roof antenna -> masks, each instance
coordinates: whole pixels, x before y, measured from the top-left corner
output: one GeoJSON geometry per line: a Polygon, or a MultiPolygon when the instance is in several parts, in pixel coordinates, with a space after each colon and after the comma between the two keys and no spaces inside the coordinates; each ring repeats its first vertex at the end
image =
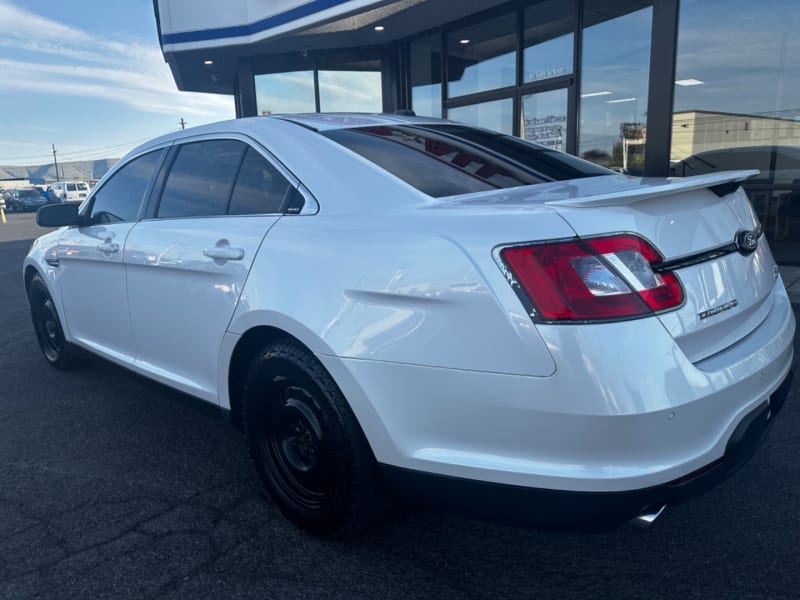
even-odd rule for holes
{"type": "Polygon", "coordinates": [[[408,116],[415,117],[416,115],[415,111],[414,111],[410,109],[398,109],[393,112],[394,115],[403,116],[408,116]]]}

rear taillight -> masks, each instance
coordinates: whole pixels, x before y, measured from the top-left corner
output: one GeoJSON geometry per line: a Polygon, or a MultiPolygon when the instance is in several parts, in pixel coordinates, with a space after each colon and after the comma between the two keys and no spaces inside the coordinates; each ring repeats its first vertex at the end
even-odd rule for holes
{"type": "Polygon", "coordinates": [[[677,307],[683,303],[683,291],[677,276],[671,272],[661,273],[654,269],[663,257],[645,240],[631,234],[622,234],[607,237],[507,247],[499,251],[502,260],[513,275],[524,296],[532,305],[534,318],[544,321],[588,321],[622,319],[647,315],[677,307]]]}

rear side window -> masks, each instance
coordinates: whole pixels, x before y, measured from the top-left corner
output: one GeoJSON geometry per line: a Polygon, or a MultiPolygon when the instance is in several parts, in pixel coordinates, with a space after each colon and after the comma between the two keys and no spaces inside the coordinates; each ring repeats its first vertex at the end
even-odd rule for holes
{"type": "Polygon", "coordinates": [[[228,213],[233,215],[267,213],[276,213],[280,212],[287,194],[291,187],[290,183],[280,172],[253,148],[248,148],[236,181],[230,203],[228,213]]]}
{"type": "Polygon", "coordinates": [[[225,214],[242,157],[246,149],[246,144],[233,140],[211,140],[199,142],[188,143],[181,146],[165,183],[157,215],[161,218],[220,215],[225,214]]]}
{"type": "Polygon", "coordinates": [[[76,184],[72,183],[68,183],[67,186],[67,190],[70,191],[76,191],[77,189],[76,184]]]}
{"type": "Polygon", "coordinates": [[[321,134],[355,152],[424,193],[434,197],[439,197],[527,185],[545,182],[613,174],[613,172],[578,158],[509,136],[486,130],[453,124],[439,125],[418,125],[378,126],[324,131],[321,134]]]}
{"type": "Polygon", "coordinates": [[[90,217],[91,224],[132,221],[138,218],[139,210],[150,182],[160,162],[162,151],[157,150],[141,156],[129,162],[121,168],[105,183],[95,192],[90,217]]]}

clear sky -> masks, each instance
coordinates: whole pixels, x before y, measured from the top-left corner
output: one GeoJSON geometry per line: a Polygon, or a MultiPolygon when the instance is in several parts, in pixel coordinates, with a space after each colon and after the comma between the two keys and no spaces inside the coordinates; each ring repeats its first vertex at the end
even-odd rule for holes
{"type": "Polygon", "coordinates": [[[51,144],[55,144],[59,161],[82,160],[119,157],[139,143],[161,134],[178,129],[181,117],[191,126],[235,117],[233,96],[179,92],[160,51],[152,0],[0,0],[0,165],[35,165],[53,162],[51,144]]]}

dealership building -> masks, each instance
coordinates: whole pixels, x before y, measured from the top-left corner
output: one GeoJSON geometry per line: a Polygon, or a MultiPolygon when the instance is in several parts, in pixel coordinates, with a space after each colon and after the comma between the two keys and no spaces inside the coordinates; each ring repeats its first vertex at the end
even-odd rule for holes
{"type": "Polygon", "coordinates": [[[800,35],[800,7],[797,0],[467,0],[227,0],[153,0],[162,49],[179,89],[232,95],[238,117],[280,113],[330,111],[385,112],[412,110],[418,115],[440,117],[466,122],[543,144],[632,175],[659,176],[700,174],[715,170],[757,168],[762,172],[745,186],[780,262],[800,264],[800,35]]]}

